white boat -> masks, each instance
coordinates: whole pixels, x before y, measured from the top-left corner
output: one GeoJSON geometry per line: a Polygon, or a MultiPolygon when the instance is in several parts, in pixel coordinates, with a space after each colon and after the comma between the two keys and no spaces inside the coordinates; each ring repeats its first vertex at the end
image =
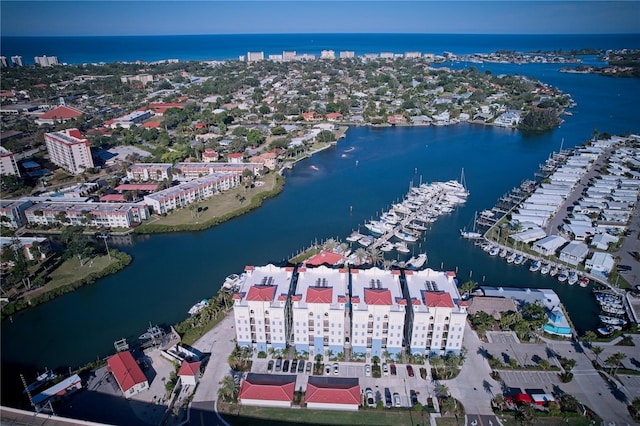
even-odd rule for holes
{"type": "Polygon", "coordinates": [[[507,263],[513,263],[515,260],[516,256],[515,252],[508,254],[506,258],[507,263]]]}
{"type": "Polygon", "coordinates": [[[583,288],[587,287],[590,281],[589,280],[587,277],[582,277],[584,278],[579,279],[579,283],[580,287],[584,287],[583,288]]]}
{"type": "Polygon", "coordinates": [[[409,222],[411,223],[407,224],[407,228],[412,229],[418,231],[426,231],[427,229],[428,228],[415,222],[409,222]]]}
{"type": "Polygon", "coordinates": [[[567,281],[569,273],[568,271],[563,269],[563,270],[560,271],[557,276],[558,281],[561,282],[567,281]]]}
{"type": "Polygon", "coordinates": [[[524,257],[521,255],[517,254],[513,262],[518,265],[523,263],[524,261],[524,257]]]}
{"type": "Polygon", "coordinates": [[[395,246],[391,243],[387,241],[386,240],[379,248],[380,250],[384,252],[389,252],[393,250],[395,246]]]}
{"type": "Polygon", "coordinates": [[[32,393],[46,384],[52,381],[58,377],[58,375],[52,371],[48,371],[37,376],[35,381],[29,384],[23,391],[23,393],[32,392],[32,393]]]}
{"type": "Polygon", "coordinates": [[[403,231],[396,231],[394,234],[396,237],[402,240],[409,242],[415,242],[419,239],[416,236],[403,231]]]}
{"type": "Polygon", "coordinates": [[[222,285],[222,288],[226,290],[233,290],[237,288],[242,280],[245,276],[245,274],[240,275],[236,274],[231,274],[225,278],[225,280],[222,285]]]}
{"type": "Polygon", "coordinates": [[[374,238],[371,236],[364,236],[358,240],[358,243],[363,246],[366,247],[367,247],[373,243],[374,242],[374,238]]]}
{"type": "Polygon", "coordinates": [[[209,303],[208,299],[202,299],[202,300],[198,302],[191,307],[188,312],[188,314],[192,316],[195,315],[201,311],[206,307],[207,307],[209,303]]]}
{"type": "Polygon", "coordinates": [[[614,306],[608,305],[601,305],[601,307],[602,311],[608,314],[619,315],[623,315],[626,313],[625,312],[624,308],[612,307],[614,306]]]}
{"type": "Polygon", "coordinates": [[[370,232],[374,234],[381,235],[390,230],[391,228],[390,226],[379,221],[370,221],[364,225],[370,232]]]}
{"type": "Polygon", "coordinates": [[[544,275],[550,273],[551,268],[549,263],[543,263],[540,269],[540,273],[544,275]]]}
{"type": "Polygon", "coordinates": [[[507,249],[505,248],[503,248],[500,250],[499,257],[503,258],[507,257],[508,253],[507,249]]]}
{"type": "Polygon", "coordinates": [[[539,271],[541,267],[541,262],[538,260],[532,261],[529,267],[529,271],[534,272],[535,272],[539,271]]]}
{"type": "Polygon", "coordinates": [[[477,239],[482,238],[482,234],[476,231],[477,213],[477,211],[474,215],[472,231],[466,231],[466,229],[462,229],[461,228],[460,233],[463,238],[472,239],[477,239]]]}
{"type": "Polygon", "coordinates": [[[489,255],[494,256],[498,255],[500,250],[498,246],[492,246],[489,251],[489,255]]]}
{"type": "Polygon", "coordinates": [[[365,236],[357,231],[354,231],[350,236],[345,239],[350,242],[355,242],[365,236]]]}
{"type": "Polygon", "coordinates": [[[625,319],[614,317],[603,315],[599,315],[599,318],[602,323],[609,325],[613,325],[622,326],[627,324],[627,322],[625,319]]]}
{"type": "Polygon", "coordinates": [[[549,272],[549,275],[553,277],[555,277],[559,272],[559,271],[558,267],[554,265],[549,272]]]}
{"type": "Polygon", "coordinates": [[[578,276],[576,271],[571,271],[569,273],[567,281],[569,285],[573,285],[577,283],[578,281],[578,276]]]}
{"type": "Polygon", "coordinates": [[[403,253],[409,253],[410,251],[410,250],[405,242],[397,242],[395,245],[397,251],[403,253]]]}
{"type": "Polygon", "coordinates": [[[406,263],[407,267],[414,269],[419,269],[423,267],[427,260],[427,255],[424,253],[422,253],[417,256],[413,257],[406,263]]]}

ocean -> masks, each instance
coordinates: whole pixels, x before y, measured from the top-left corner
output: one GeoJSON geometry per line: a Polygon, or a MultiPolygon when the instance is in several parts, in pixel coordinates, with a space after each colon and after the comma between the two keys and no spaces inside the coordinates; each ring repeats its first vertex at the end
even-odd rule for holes
{"type": "Polygon", "coordinates": [[[337,54],[341,51],[354,51],[355,55],[384,52],[403,53],[413,51],[438,54],[449,52],[458,54],[487,53],[498,50],[535,51],[568,50],[586,48],[607,49],[630,48],[640,48],[640,34],[618,35],[495,35],[433,34],[273,34],[253,35],[122,36],[84,37],[2,37],[0,49],[3,56],[21,55],[25,65],[34,63],[34,56],[56,56],[60,63],[75,64],[109,62],[155,61],[168,59],[191,60],[223,60],[236,59],[250,51],[263,51],[266,58],[270,54],[280,54],[284,51],[313,54],[319,57],[321,50],[334,50],[337,54]]]}
{"type": "MultiPolygon", "coordinates": [[[[155,235],[109,242],[134,256],[132,264],[123,271],[54,300],[14,316],[1,324],[2,403],[25,404],[18,390],[20,386],[19,371],[32,378],[36,370],[73,368],[113,353],[113,341],[125,337],[132,343],[151,323],[169,325],[185,319],[188,308],[203,297],[215,295],[226,275],[244,270],[245,266],[280,262],[314,242],[332,238],[343,238],[403,196],[411,183],[458,179],[463,168],[466,182],[471,194],[466,205],[439,219],[426,234],[425,239],[412,247],[415,253],[427,251],[429,268],[457,271],[461,283],[470,278],[487,285],[551,288],[558,292],[580,334],[597,326],[597,306],[588,288],[568,287],[549,277],[529,272],[525,266],[510,265],[500,258],[491,257],[459,236],[459,229],[470,225],[475,212],[492,207],[499,197],[533,175],[551,152],[577,145],[591,137],[593,129],[614,134],[639,133],[640,105],[637,101],[640,80],[560,73],[558,64],[469,64],[495,73],[521,74],[535,77],[572,95],[578,106],[560,127],[546,133],[525,134],[514,130],[463,124],[449,127],[385,128],[352,127],[336,146],[297,164],[286,176],[285,191],[250,213],[203,232],[155,235]]],[[[97,38],[94,50],[88,38],[64,44],[60,39],[43,39],[34,54],[58,55],[61,61],[76,62],[165,58],[196,59],[196,55],[212,59],[222,59],[251,50],[291,49],[300,53],[329,48],[363,52],[428,50],[461,53],[507,49],[526,50],[591,47],[638,47],[638,37],[612,36],[512,37],[478,36],[352,35],[253,36],[214,36],[97,38]],[[120,40],[122,48],[107,50],[108,41],[120,40]],[[225,45],[206,44],[227,39],[225,45]],[[156,50],[144,51],[145,42],[156,50]]],[[[10,53],[3,37],[2,52],[10,53]]],[[[453,63],[446,66],[465,67],[465,63],[453,63]]]]}

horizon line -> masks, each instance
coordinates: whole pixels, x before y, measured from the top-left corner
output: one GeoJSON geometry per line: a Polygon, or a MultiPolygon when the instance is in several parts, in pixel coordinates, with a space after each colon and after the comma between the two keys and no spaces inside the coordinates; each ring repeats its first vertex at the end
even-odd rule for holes
{"type": "Polygon", "coordinates": [[[600,33],[472,33],[416,32],[319,32],[261,33],[257,32],[255,33],[186,33],[164,34],[87,34],[53,35],[48,34],[32,35],[10,34],[0,34],[0,38],[9,37],[34,38],[45,37],[53,37],[57,38],[70,37],[160,37],[187,36],[248,36],[293,35],[439,35],[490,36],[640,36],[640,32],[600,33]]]}

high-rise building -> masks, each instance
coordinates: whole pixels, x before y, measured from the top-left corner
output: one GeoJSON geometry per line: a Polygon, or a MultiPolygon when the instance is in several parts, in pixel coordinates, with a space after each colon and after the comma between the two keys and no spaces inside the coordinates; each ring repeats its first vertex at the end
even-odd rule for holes
{"type": "Polygon", "coordinates": [[[5,148],[0,146],[0,175],[15,175],[19,177],[21,176],[13,153],[5,148]]]}
{"type": "Polygon", "coordinates": [[[264,60],[264,52],[248,52],[247,55],[247,62],[251,62],[260,61],[264,60]]]}
{"type": "Polygon", "coordinates": [[[55,164],[69,172],[75,175],[82,173],[88,168],[94,168],[89,141],[83,137],[78,129],[73,128],[57,132],[49,133],[45,133],[44,137],[50,159],[55,164]]]}
{"type": "Polygon", "coordinates": [[[460,353],[462,345],[467,313],[467,302],[461,300],[456,284],[455,272],[441,272],[428,269],[420,271],[405,270],[406,288],[411,307],[407,312],[408,348],[414,354],[438,354],[443,355],[449,352],[460,353]]]}
{"type": "Polygon", "coordinates": [[[296,56],[296,51],[283,51],[282,56],[283,61],[291,61],[295,60],[296,56]]]}
{"type": "Polygon", "coordinates": [[[354,58],[355,56],[355,55],[354,51],[341,51],[339,55],[339,56],[341,59],[348,58],[354,58]]]}
{"type": "Polygon", "coordinates": [[[16,55],[11,57],[12,64],[15,66],[23,66],[22,59],[22,57],[18,55],[16,55]]]}
{"type": "Polygon", "coordinates": [[[249,266],[245,268],[246,278],[238,292],[234,294],[234,314],[237,342],[238,346],[249,346],[265,352],[270,348],[285,350],[290,333],[291,321],[290,302],[289,294],[294,270],[294,267],[281,268],[270,264],[265,266],[257,267],[249,266]]]}
{"type": "Polygon", "coordinates": [[[322,50],[321,53],[321,59],[335,59],[335,51],[331,50],[322,50]]]}
{"type": "Polygon", "coordinates": [[[406,300],[403,296],[400,283],[401,270],[386,271],[375,267],[367,270],[351,270],[351,305],[352,309],[351,328],[352,353],[368,354],[375,356],[382,357],[385,351],[391,354],[401,353],[403,347],[405,322],[406,300]]]}
{"type": "Polygon", "coordinates": [[[7,67],[7,60],[6,56],[0,56],[0,66],[3,67],[7,67]]]}
{"type": "Polygon", "coordinates": [[[306,351],[312,357],[318,354],[324,355],[327,349],[335,354],[344,353],[345,340],[349,335],[349,314],[347,309],[349,274],[348,269],[334,269],[323,266],[314,268],[298,267],[298,277],[295,290],[292,294],[292,331],[295,347],[298,352],[306,351]]]}
{"type": "Polygon", "coordinates": [[[56,65],[59,65],[58,60],[56,56],[46,57],[48,56],[44,55],[42,56],[38,56],[34,57],[34,61],[36,65],[38,65],[42,67],[48,67],[56,65]]]}

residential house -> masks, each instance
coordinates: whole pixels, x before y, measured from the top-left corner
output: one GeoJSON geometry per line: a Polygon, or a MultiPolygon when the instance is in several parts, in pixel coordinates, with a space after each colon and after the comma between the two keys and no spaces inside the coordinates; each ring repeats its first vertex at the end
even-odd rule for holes
{"type": "Polygon", "coordinates": [[[149,383],[141,369],[129,351],[123,351],[115,354],[107,359],[107,368],[113,375],[121,391],[127,399],[149,388],[149,383]]]}
{"type": "Polygon", "coordinates": [[[296,383],[297,375],[267,374],[248,373],[246,377],[242,382],[238,398],[238,402],[242,405],[288,408],[292,406],[296,383]]]}
{"type": "Polygon", "coordinates": [[[358,378],[313,376],[309,376],[304,400],[308,409],[357,411],[361,403],[361,390],[358,378]]]}
{"type": "Polygon", "coordinates": [[[559,258],[560,261],[565,262],[571,265],[576,266],[582,262],[586,257],[589,251],[587,246],[584,242],[576,241],[572,241],[560,251],[559,258]]]}

